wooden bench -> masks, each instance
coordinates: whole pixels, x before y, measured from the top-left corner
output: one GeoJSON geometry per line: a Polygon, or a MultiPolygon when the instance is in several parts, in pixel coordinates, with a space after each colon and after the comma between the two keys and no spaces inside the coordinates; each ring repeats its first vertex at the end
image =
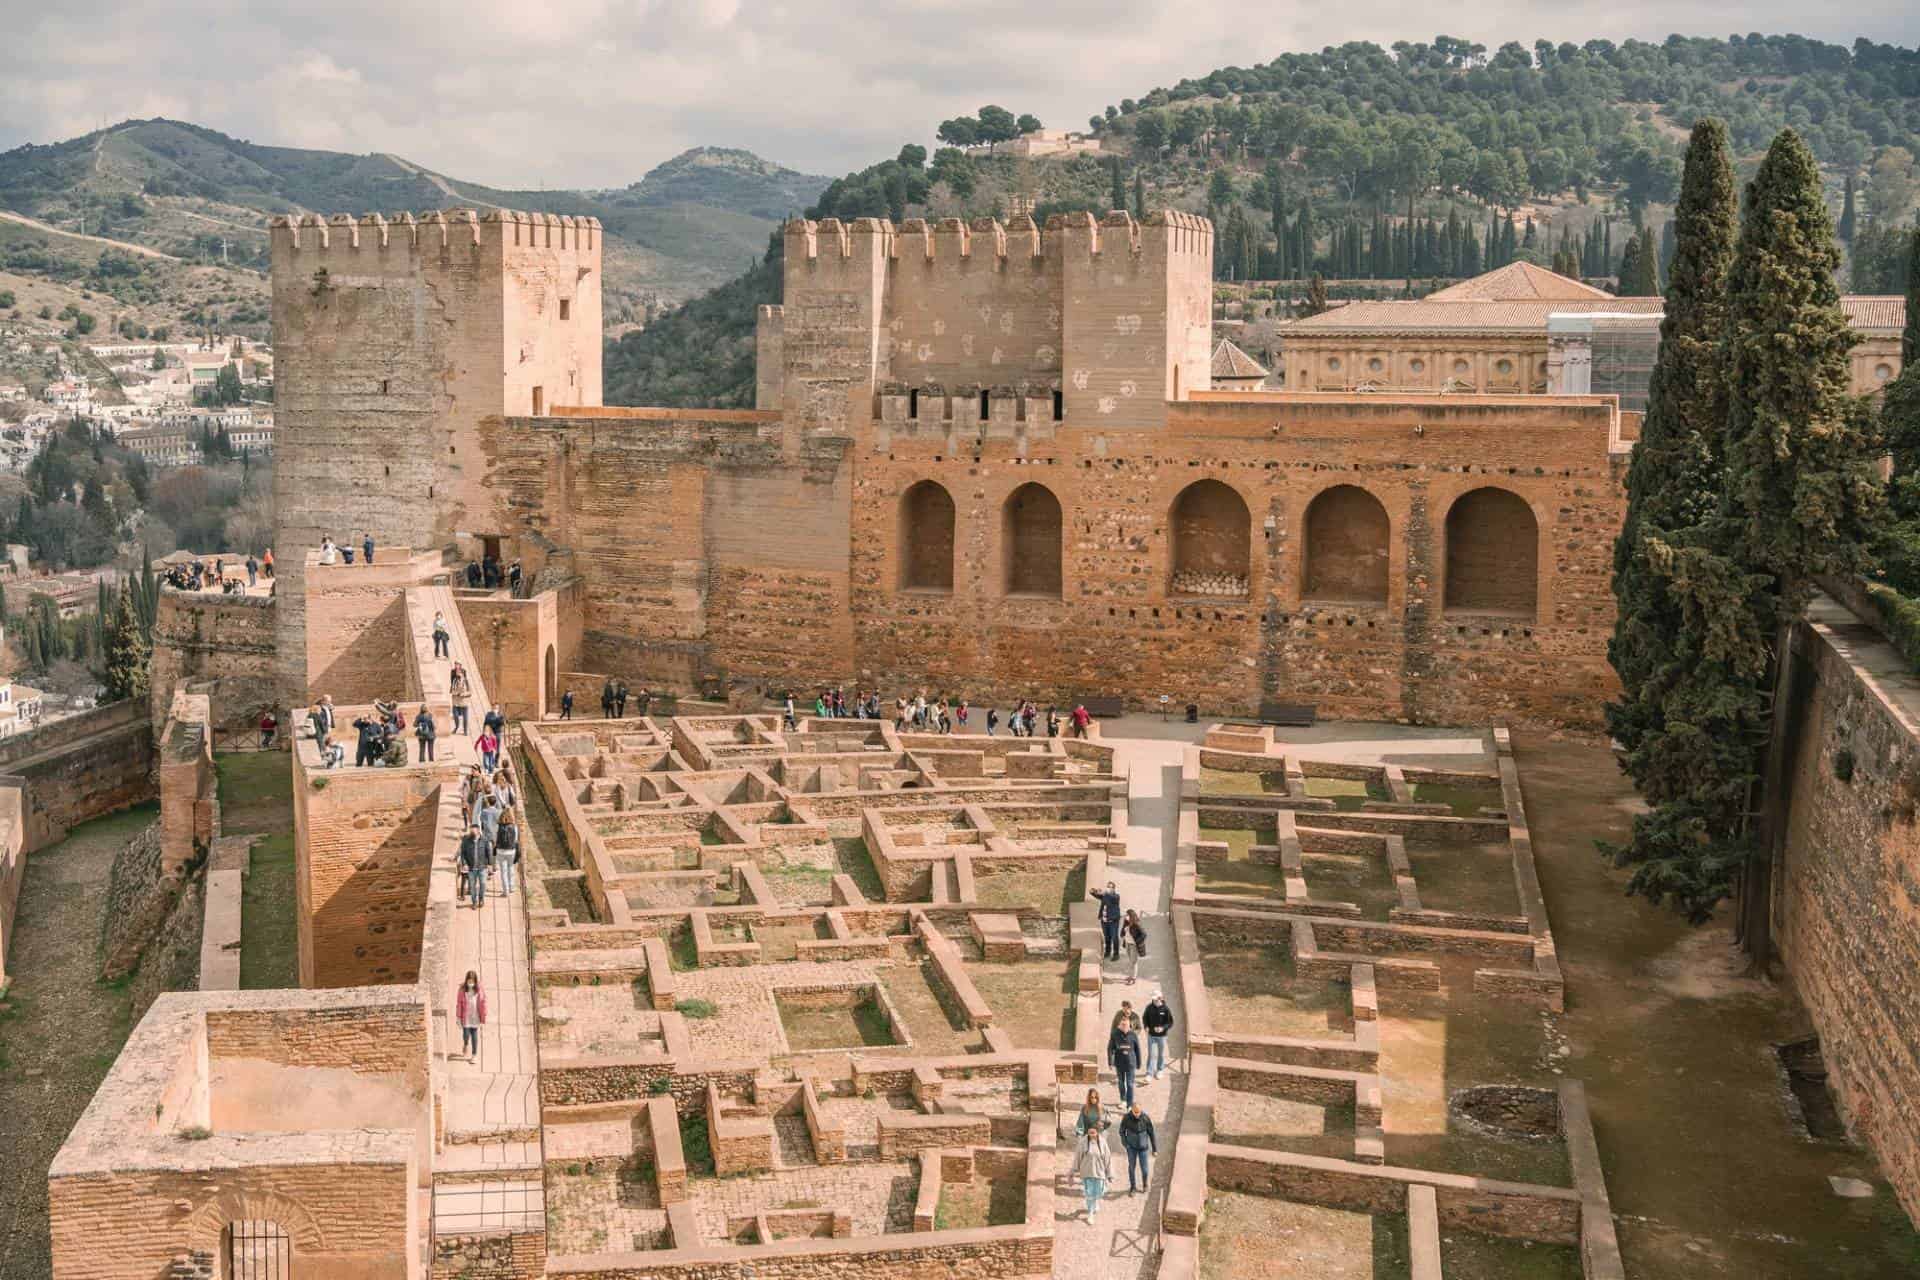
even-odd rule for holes
{"type": "Polygon", "coordinates": [[[1316,707],[1312,704],[1294,704],[1275,702],[1261,702],[1257,719],[1264,724],[1289,727],[1311,727],[1316,721],[1316,707]]]}
{"type": "Polygon", "coordinates": [[[1090,696],[1078,698],[1073,705],[1084,706],[1091,716],[1098,718],[1116,718],[1125,714],[1124,698],[1116,697],[1103,697],[1090,696]]]}

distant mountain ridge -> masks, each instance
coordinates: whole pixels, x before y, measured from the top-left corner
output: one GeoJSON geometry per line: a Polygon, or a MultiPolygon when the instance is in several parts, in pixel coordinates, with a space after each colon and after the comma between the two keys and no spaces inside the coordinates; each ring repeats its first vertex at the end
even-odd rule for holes
{"type": "Polygon", "coordinates": [[[321,213],[504,207],[597,216],[604,225],[609,325],[637,318],[648,302],[676,302],[729,279],[764,252],[768,234],[781,217],[817,198],[828,179],[787,169],[743,150],[701,147],[666,161],[629,187],[608,192],[504,190],[453,178],[389,153],[354,154],[254,144],[187,121],[133,120],[57,144],[25,146],[0,154],[0,207],[65,227],[79,227],[188,259],[264,267],[267,217],[301,210],[321,213]]]}

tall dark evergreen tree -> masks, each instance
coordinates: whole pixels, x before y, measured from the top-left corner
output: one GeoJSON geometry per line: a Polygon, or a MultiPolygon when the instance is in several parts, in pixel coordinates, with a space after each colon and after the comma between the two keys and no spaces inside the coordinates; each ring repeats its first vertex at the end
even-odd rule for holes
{"type": "Polygon", "coordinates": [[[1113,210],[1126,210],[1128,206],[1126,185],[1123,180],[1120,159],[1116,156],[1109,160],[1110,180],[1110,199],[1109,208],[1113,210]]]}
{"type": "Polygon", "coordinates": [[[1651,230],[1640,230],[1630,238],[1621,268],[1619,297],[1653,297],[1661,294],[1658,270],[1658,253],[1651,230]]]}
{"type": "Polygon", "coordinates": [[[1144,220],[1146,215],[1144,177],[1140,170],[1136,167],[1133,183],[1133,213],[1136,220],[1144,220]]]}
{"type": "Polygon", "coordinates": [[[1855,180],[1853,174],[1848,174],[1845,181],[1843,208],[1838,228],[1838,235],[1840,240],[1849,244],[1853,241],[1856,228],[1855,180]]]}
{"type": "Polygon", "coordinates": [[[1757,967],[1766,967],[1771,949],[1767,912],[1772,831],[1761,824],[1759,783],[1769,739],[1773,688],[1784,630],[1807,603],[1818,575],[1858,573],[1880,497],[1869,417],[1847,391],[1852,340],[1833,277],[1840,257],[1812,154],[1793,130],[1776,137],[1747,192],[1727,290],[1727,319],[1722,357],[1727,399],[1723,485],[1712,516],[1665,539],[1643,528],[1642,541],[1680,608],[1681,625],[1672,632],[1689,662],[1661,699],[1662,725],[1641,741],[1638,764],[1662,798],[1637,823],[1625,856],[1637,864],[1632,887],[1700,922],[1739,885],[1739,933],[1757,967]]]}
{"type": "Polygon", "coordinates": [[[1889,515],[1877,548],[1882,577],[1901,594],[1920,598],[1920,358],[1920,244],[1920,225],[1910,233],[1906,297],[1906,315],[1902,338],[1902,373],[1883,390],[1879,410],[1881,436],[1893,463],[1888,491],[1889,515]]]}

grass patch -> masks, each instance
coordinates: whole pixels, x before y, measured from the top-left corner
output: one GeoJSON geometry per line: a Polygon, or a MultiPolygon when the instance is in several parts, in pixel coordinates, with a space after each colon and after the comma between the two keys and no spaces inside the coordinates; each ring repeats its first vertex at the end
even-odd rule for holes
{"type": "Polygon", "coordinates": [[[863,1047],[883,1047],[895,1045],[898,1041],[885,1011],[869,993],[847,1004],[827,1005],[800,1005],[776,996],[776,1004],[790,1048],[797,1052],[863,1047]]]}
{"type": "Polygon", "coordinates": [[[887,900],[884,887],[863,837],[833,837],[835,868],[839,873],[847,874],[868,902],[880,903],[887,900]]]}
{"type": "Polygon", "coordinates": [[[682,1116],[679,1122],[683,1156],[689,1174],[695,1176],[712,1176],[716,1174],[707,1118],[703,1115],[682,1116]]]}
{"type": "Polygon", "coordinates": [[[684,998],[677,1001],[674,1009],[688,1019],[701,1020],[710,1019],[717,1015],[718,1009],[714,1003],[703,998],[684,998]]]}
{"type": "Polygon", "coordinates": [[[1022,1183],[1009,1179],[992,1180],[977,1176],[971,1184],[943,1183],[935,1217],[935,1230],[973,1229],[1024,1222],[1025,1212],[1025,1189],[1022,1183]]]}
{"type": "Polygon", "coordinates": [[[240,983],[242,989],[273,989],[299,986],[294,837],[289,831],[260,841],[252,850],[250,869],[242,888],[240,983]]]}
{"type": "Polygon", "coordinates": [[[669,954],[670,968],[675,971],[692,971],[698,968],[698,951],[690,926],[682,926],[674,929],[666,938],[669,954]]]}

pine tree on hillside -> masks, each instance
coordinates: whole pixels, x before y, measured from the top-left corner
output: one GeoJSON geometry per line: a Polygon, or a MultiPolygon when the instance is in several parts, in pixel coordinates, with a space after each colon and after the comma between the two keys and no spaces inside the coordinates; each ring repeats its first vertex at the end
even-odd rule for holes
{"type": "Polygon", "coordinates": [[[119,595],[108,630],[103,677],[109,699],[143,698],[149,689],[150,643],[140,624],[130,590],[124,587],[119,595]]]}
{"type": "Polygon", "coordinates": [[[1709,118],[1693,126],[1674,218],[1676,246],[1644,422],[1629,467],[1627,512],[1615,544],[1613,586],[1618,614],[1608,656],[1621,680],[1624,694],[1607,708],[1608,730],[1624,747],[1626,766],[1650,804],[1667,799],[1653,761],[1640,758],[1644,740],[1662,729],[1662,701],[1690,655],[1683,617],[1665,579],[1649,565],[1647,539],[1669,541],[1676,533],[1700,524],[1714,511],[1722,485],[1721,433],[1725,418],[1726,386],[1721,366],[1728,276],[1733,258],[1737,210],[1727,131],[1721,120],[1709,118]]]}
{"type": "Polygon", "coordinates": [[[1623,297],[1655,297],[1661,294],[1658,271],[1658,255],[1651,231],[1641,230],[1630,238],[1622,264],[1618,294],[1623,297]]]}
{"type": "Polygon", "coordinates": [[[1920,358],[1920,244],[1920,225],[1910,233],[1901,375],[1883,389],[1879,410],[1880,432],[1892,460],[1892,473],[1888,491],[1889,517],[1877,548],[1882,577],[1903,595],[1920,598],[1920,358]]]}
{"type": "Polygon", "coordinates": [[[1698,922],[1741,885],[1740,937],[1762,970],[1770,957],[1767,914],[1770,833],[1754,830],[1759,778],[1768,745],[1777,646],[1823,574],[1850,575],[1860,571],[1880,496],[1869,417],[1848,393],[1848,361],[1852,340],[1833,277],[1840,258],[1812,153],[1792,129],[1775,138],[1747,192],[1728,285],[1722,364],[1727,390],[1724,481],[1714,514],[1669,540],[1642,531],[1651,564],[1667,578],[1683,622],[1673,635],[1689,661],[1661,700],[1662,725],[1641,742],[1638,765],[1665,799],[1635,822],[1632,844],[1621,855],[1637,865],[1630,887],[1698,922]]]}

